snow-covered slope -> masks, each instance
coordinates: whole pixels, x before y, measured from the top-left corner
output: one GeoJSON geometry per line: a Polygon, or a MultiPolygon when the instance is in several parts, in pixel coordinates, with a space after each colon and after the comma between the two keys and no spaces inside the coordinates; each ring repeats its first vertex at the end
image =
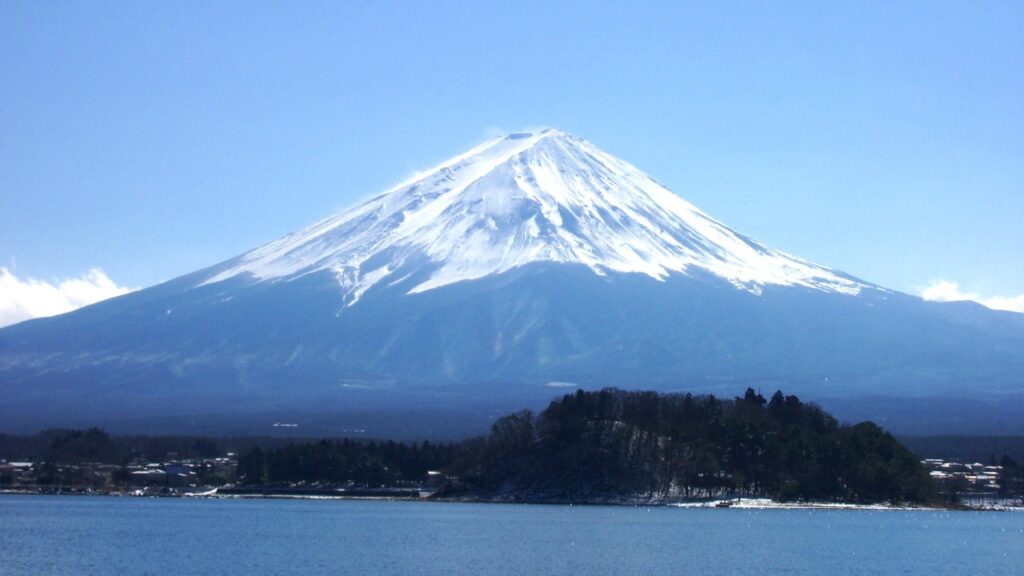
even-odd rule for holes
{"type": "Polygon", "coordinates": [[[526,407],[538,407],[570,385],[736,394],[750,386],[769,392],[779,388],[817,401],[835,397],[860,410],[899,405],[932,427],[926,433],[949,432],[948,415],[963,416],[964,399],[985,400],[987,409],[976,411],[974,432],[1005,433],[1021,430],[1021,409],[995,417],[989,406],[1024,406],[1024,316],[993,311],[972,303],[933,303],[877,287],[773,249],[728,229],[632,166],[575,137],[551,129],[491,140],[346,212],[230,260],[157,285],[55,317],[0,328],[0,432],[101,424],[113,429],[170,433],[266,433],[273,422],[302,422],[302,434],[344,435],[354,428],[382,438],[391,430],[421,437],[442,426],[474,421],[484,430],[491,416],[526,407]],[[931,413],[918,401],[895,403],[891,397],[934,399],[931,413]]]}
{"type": "Polygon", "coordinates": [[[671,274],[703,269],[757,294],[764,285],[802,286],[835,293],[858,294],[866,285],[850,277],[781,252],[739,234],[699,210],[633,166],[606,153],[582,139],[555,129],[515,134],[491,140],[356,207],[245,254],[219,268],[200,284],[211,284],[246,274],[259,281],[293,279],[321,270],[333,271],[351,306],[373,285],[397,283],[417,272],[420,280],[407,291],[415,294],[464,280],[477,279],[535,262],[579,263],[599,274],[614,272],[643,274],[661,280],[671,274]]]}

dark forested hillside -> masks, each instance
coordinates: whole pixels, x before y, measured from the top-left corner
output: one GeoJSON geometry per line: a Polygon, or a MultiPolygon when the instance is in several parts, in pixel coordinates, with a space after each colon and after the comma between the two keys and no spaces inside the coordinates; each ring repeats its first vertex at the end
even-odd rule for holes
{"type": "Polygon", "coordinates": [[[850,426],[843,425],[817,407],[778,392],[767,400],[749,388],[744,396],[727,401],[710,396],[673,395],[607,389],[599,392],[581,392],[558,399],[537,417],[526,411],[496,421],[489,436],[467,451],[459,473],[488,490],[516,497],[527,496],[585,498],[592,496],[631,495],[672,498],[707,497],[738,494],[790,499],[796,498],[853,501],[923,501],[929,496],[930,482],[917,458],[880,427],[868,422],[850,426]]]}

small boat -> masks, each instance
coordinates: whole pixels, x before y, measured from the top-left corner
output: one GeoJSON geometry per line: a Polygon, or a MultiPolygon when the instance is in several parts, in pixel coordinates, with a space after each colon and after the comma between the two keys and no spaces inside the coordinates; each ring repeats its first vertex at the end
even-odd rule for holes
{"type": "Polygon", "coordinates": [[[734,501],[730,500],[723,500],[716,503],[715,502],[715,507],[718,508],[727,508],[731,507],[734,503],[734,501]]]}

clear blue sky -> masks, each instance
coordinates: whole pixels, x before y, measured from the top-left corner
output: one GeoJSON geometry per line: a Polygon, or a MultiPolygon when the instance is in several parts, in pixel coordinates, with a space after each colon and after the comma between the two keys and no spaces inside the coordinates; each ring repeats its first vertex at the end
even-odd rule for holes
{"type": "Polygon", "coordinates": [[[342,209],[493,134],[543,124],[574,133],[635,164],[724,223],[776,247],[889,287],[912,292],[936,277],[953,280],[977,294],[1024,294],[1024,2],[975,2],[723,3],[543,2],[74,3],[0,2],[0,263],[20,276],[60,280],[99,265],[118,284],[143,287],[225,259],[342,209]]]}

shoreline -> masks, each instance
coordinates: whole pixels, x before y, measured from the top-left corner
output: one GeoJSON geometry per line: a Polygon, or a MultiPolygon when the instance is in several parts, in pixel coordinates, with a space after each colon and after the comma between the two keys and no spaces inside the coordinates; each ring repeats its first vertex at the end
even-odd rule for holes
{"type": "Polygon", "coordinates": [[[941,506],[877,503],[867,504],[815,501],[777,501],[767,498],[742,498],[682,501],[648,500],[620,498],[585,500],[550,499],[517,500],[474,497],[404,497],[389,495],[311,494],[252,492],[239,491],[228,494],[219,493],[217,488],[201,492],[166,493],[148,493],[140,490],[130,491],[66,491],[1,489],[0,495],[51,496],[104,496],[116,498],[172,498],[228,500],[234,499],[245,500],[271,499],[278,500],[333,500],[441,503],[540,505],[551,506],[605,506],[645,508],[767,510],[824,510],[883,511],[1024,512],[1024,506],[991,505],[979,507],[957,506],[941,506]]]}

